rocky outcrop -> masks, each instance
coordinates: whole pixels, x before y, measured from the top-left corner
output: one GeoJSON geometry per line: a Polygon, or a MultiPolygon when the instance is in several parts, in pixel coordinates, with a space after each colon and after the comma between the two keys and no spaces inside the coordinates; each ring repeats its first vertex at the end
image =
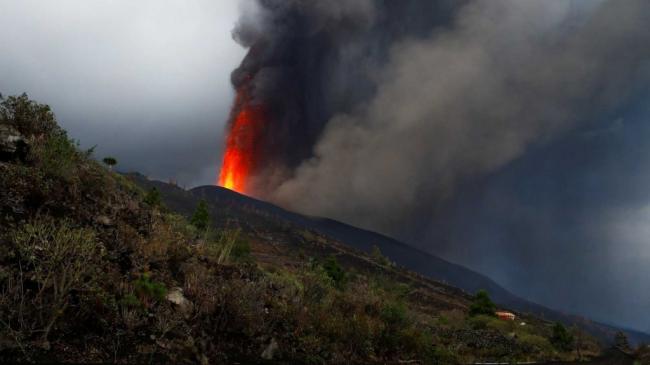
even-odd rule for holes
{"type": "Polygon", "coordinates": [[[261,355],[261,358],[265,360],[273,360],[275,354],[279,348],[279,346],[275,338],[272,338],[270,343],[269,344],[265,349],[261,355]]]}
{"type": "Polygon", "coordinates": [[[181,288],[174,288],[167,294],[166,298],[169,302],[173,303],[178,310],[182,313],[186,315],[190,314],[193,306],[191,301],[190,301],[185,297],[181,288]]]}
{"type": "Polygon", "coordinates": [[[8,125],[4,125],[0,124],[0,161],[24,160],[27,154],[28,148],[28,144],[26,138],[19,133],[16,129],[8,125]]]}

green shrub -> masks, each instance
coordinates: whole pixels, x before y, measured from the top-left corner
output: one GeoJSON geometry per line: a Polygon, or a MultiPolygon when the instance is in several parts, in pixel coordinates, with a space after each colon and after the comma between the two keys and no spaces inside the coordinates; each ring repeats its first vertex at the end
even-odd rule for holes
{"type": "Polygon", "coordinates": [[[146,194],[143,200],[146,204],[152,207],[157,207],[161,205],[161,195],[159,191],[156,187],[152,187],[146,194]]]}
{"type": "Polygon", "coordinates": [[[233,260],[239,262],[250,262],[252,259],[251,252],[251,248],[249,243],[247,239],[239,238],[235,243],[230,254],[233,260]]]}
{"type": "Polygon", "coordinates": [[[433,351],[433,358],[431,363],[435,364],[446,365],[453,365],[461,363],[457,354],[453,351],[445,347],[440,346],[436,346],[433,351]]]}
{"type": "Polygon", "coordinates": [[[32,149],[32,157],[36,162],[39,170],[47,176],[51,177],[60,178],[66,181],[70,181],[77,177],[78,164],[80,163],[82,158],[75,144],[67,138],[66,134],[55,134],[46,139],[44,143],[38,145],[32,149]]]}
{"type": "Polygon", "coordinates": [[[384,304],[380,312],[379,318],[382,322],[383,326],[379,340],[379,348],[387,350],[386,352],[394,351],[403,341],[402,335],[404,330],[409,324],[407,316],[406,307],[403,302],[392,302],[392,301],[384,304]]]}
{"type": "Polygon", "coordinates": [[[526,352],[539,353],[551,353],[553,349],[547,338],[538,335],[525,333],[520,333],[522,334],[518,334],[517,340],[524,348],[526,352]]]}
{"type": "Polygon", "coordinates": [[[50,135],[62,133],[56,122],[55,117],[48,105],[40,104],[34,101],[30,100],[26,93],[19,96],[10,96],[4,99],[0,94],[0,123],[10,125],[15,128],[22,134],[28,137],[37,136],[50,135]]]}
{"type": "Polygon", "coordinates": [[[69,296],[72,290],[91,290],[96,279],[93,262],[102,258],[103,250],[96,240],[94,232],[89,229],[74,227],[69,221],[63,220],[57,222],[47,219],[38,219],[26,224],[13,234],[13,241],[18,251],[21,276],[31,277],[37,287],[35,291],[20,292],[21,314],[25,315],[29,309],[34,313],[27,313],[29,324],[24,317],[19,319],[21,326],[18,331],[27,334],[39,332],[45,340],[57,321],[69,306],[69,296]],[[27,303],[31,308],[22,307],[27,303]]]}
{"type": "Polygon", "coordinates": [[[403,327],[408,323],[407,318],[406,307],[403,302],[391,302],[385,304],[382,309],[380,315],[381,320],[384,322],[386,326],[396,329],[399,329],[403,327]]]}
{"type": "Polygon", "coordinates": [[[332,280],[336,288],[343,289],[346,283],[348,278],[346,273],[340,265],[337,260],[334,256],[330,256],[323,265],[323,268],[327,274],[332,280]]]}
{"type": "Polygon", "coordinates": [[[150,276],[148,273],[144,273],[134,284],[134,289],[135,293],[139,298],[142,304],[146,307],[150,307],[153,303],[162,301],[165,297],[167,293],[167,289],[163,283],[152,281],[150,276]]]}
{"type": "Polygon", "coordinates": [[[489,297],[488,293],[484,289],[477,292],[474,298],[469,311],[470,316],[484,315],[491,316],[495,316],[496,306],[489,297]]]}
{"type": "Polygon", "coordinates": [[[132,293],[130,293],[126,295],[120,300],[120,304],[125,307],[134,308],[140,307],[142,304],[138,298],[138,297],[132,293]]]}
{"type": "Polygon", "coordinates": [[[564,351],[569,351],[572,349],[574,340],[573,335],[567,330],[565,326],[558,322],[557,321],[553,327],[553,331],[551,339],[551,343],[559,350],[564,351]]]}
{"type": "Polygon", "coordinates": [[[468,322],[471,328],[477,330],[482,330],[487,329],[491,327],[491,323],[496,320],[494,317],[488,315],[481,314],[479,315],[470,316],[468,320],[468,322]]]}
{"type": "Polygon", "coordinates": [[[206,202],[203,199],[198,205],[189,222],[200,231],[206,231],[210,225],[210,217],[209,208],[206,202]]]}
{"type": "Polygon", "coordinates": [[[380,265],[385,266],[391,266],[392,262],[385,256],[383,254],[378,246],[374,245],[373,246],[371,252],[371,256],[374,261],[380,265]]]}
{"type": "Polygon", "coordinates": [[[228,263],[231,258],[232,252],[238,242],[241,231],[240,229],[226,229],[221,231],[216,241],[207,241],[207,253],[215,260],[217,264],[223,264],[228,263]]]}

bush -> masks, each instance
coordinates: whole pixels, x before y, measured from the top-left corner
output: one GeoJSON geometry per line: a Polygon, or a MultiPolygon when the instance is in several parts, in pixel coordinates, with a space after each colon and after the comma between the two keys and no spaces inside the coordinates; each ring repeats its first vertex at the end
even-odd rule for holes
{"type": "Polygon", "coordinates": [[[156,187],[152,187],[146,194],[143,200],[146,204],[152,207],[157,207],[161,205],[161,197],[160,193],[156,187]]]}
{"type": "Polygon", "coordinates": [[[148,273],[144,273],[134,284],[134,289],[135,293],[138,297],[143,305],[148,308],[152,306],[155,302],[159,302],[163,300],[167,294],[167,290],[164,284],[158,282],[152,281],[148,273]]]}
{"type": "Polygon", "coordinates": [[[221,232],[217,241],[211,241],[207,243],[207,253],[215,260],[217,264],[224,264],[229,262],[232,253],[239,239],[241,229],[226,229],[221,232]]]}
{"type": "Polygon", "coordinates": [[[340,265],[334,256],[330,256],[323,265],[323,268],[327,274],[332,280],[335,287],[342,290],[347,282],[347,277],[346,273],[340,265]]]}
{"type": "Polygon", "coordinates": [[[96,241],[94,232],[90,229],[76,228],[69,222],[65,220],[59,222],[43,219],[39,219],[27,224],[13,234],[13,241],[17,248],[21,277],[29,277],[35,283],[35,289],[21,290],[19,298],[11,312],[20,316],[15,323],[21,323],[17,331],[27,336],[37,332],[42,333],[42,339],[46,340],[51,330],[59,318],[69,306],[69,296],[73,290],[90,290],[93,286],[93,261],[100,259],[104,251],[96,241]],[[13,312],[19,308],[18,313],[13,312]]]}
{"type": "Polygon", "coordinates": [[[561,323],[557,322],[553,328],[553,333],[551,339],[551,343],[559,350],[565,351],[569,351],[572,349],[574,340],[573,336],[561,323]]]}
{"type": "Polygon", "coordinates": [[[533,334],[522,333],[518,335],[517,341],[523,346],[525,351],[531,353],[552,353],[552,347],[548,340],[541,336],[533,334]]]}
{"type": "Polygon", "coordinates": [[[488,293],[484,289],[477,292],[474,298],[469,311],[470,316],[484,315],[489,316],[495,316],[496,306],[489,297],[488,293]]]}
{"type": "Polygon", "coordinates": [[[378,264],[384,266],[390,266],[393,264],[392,263],[388,258],[383,255],[379,247],[375,245],[373,245],[371,252],[371,256],[374,261],[378,264]]]}
{"type": "Polygon", "coordinates": [[[57,125],[54,115],[49,106],[37,103],[29,99],[26,93],[19,96],[10,96],[5,99],[0,94],[0,123],[9,125],[15,128],[22,134],[27,137],[41,136],[59,134],[64,133],[57,125]]]}
{"type": "Polygon", "coordinates": [[[448,365],[459,364],[461,363],[457,354],[451,350],[445,347],[435,347],[433,354],[432,364],[441,364],[448,365]]]}
{"type": "Polygon", "coordinates": [[[203,199],[198,205],[189,222],[200,231],[206,231],[210,225],[210,215],[208,205],[203,199]]]}
{"type": "Polygon", "coordinates": [[[470,317],[468,321],[469,324],[472,329],[477,330],[484,330],[492,327],[492,322],[496,320],[493,316],[489,316],[484,314],[478,314],[480,315],[475,315],[470,317]]]}
{"type": "Polygon", "coordinates": [[[32,151],[31,158],[36,161],[39,170],[47,176],[56,178],[60,178],[68,182],[77,177],[78,164],[82,161],[82,157],[78,151],[77,147],[73,142],[69,140],[65,134],[57,134],[46,139],[45,143],[37,145],[32,151]]]}
{"type": "Polygon", "coordinates": [[[250,262],[252,259],[251,252],[251,248],[249,243],[246,239],[240,238],[235,243],[233,247],[230,255],[235,261],[242,262],[250,262]]]}

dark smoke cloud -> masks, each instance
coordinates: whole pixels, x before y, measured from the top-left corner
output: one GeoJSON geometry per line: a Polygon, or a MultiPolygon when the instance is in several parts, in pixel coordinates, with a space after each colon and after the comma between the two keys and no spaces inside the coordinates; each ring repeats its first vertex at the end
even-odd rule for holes
{"type": "Polygon", "coordinates": [[[357,224],[378,227],[388,233],[411,220],[410,213],[439,200],[452,192],[459,180],[496,170],[524,153],[529,145],[570,129],[602,110],[608,110],[629,97],[637,85],[643,85],[650,75],[641,62],[649,57],[650,28],[646,21],[650,5],[645,1],[629,2],[624,6],[610,2],[594,10],[572,8],[570,2],[508,1],[478,1],[460,10],[453,29],[433,33],[426,39],[401,41],[392,46],[389,63],[382,69],[377,81],[377,93],[360,112],[338,115],[333,118],[315,148],[315,157],[302,165],[291,179],[283,184],[273,196],[280,202],[309,213],[340,217],[357,224]]]}
{"type": "MultiPolygon", "coordinates": [[[[591,202],[616,190],[615,180],[588,199],[562,193],[562,185],[540,185],[538,180],[562,178],[578,192],[590,170],[581,169],[579,163],[562,164],[564,155],[550,153],[556,149],[570,155],[587,149],[586,156],[604,174],[629,173],[600,166],[614,146],[579,143],[567,136],[595,134],[641,98],[650,80],[650,3],[644,0],[614,1],[508,1],[504,0],[450,1],[341,1],[325,2],[260,0],[256,22],[242,21],[237,37],[252,49],[240,69],[233,74],[235,86],[246,74],[254,85],[258,102],[274,106],[268,140],[277,143],[266,156],[266,169],[260,173],[256,194],[305,213],[329,216],[391,234],[491,274],[512,289],[542,303],[648,329],[650,322],[633,322],[624,310],[636,317],[649,306],[650,298],[634,299],[631,309],[622,293],[630,297],[648,280],[634,286],[619,279],[631,275],[605,266],[615,261],[611,241],[624,236],[620,217],[645,210],[626,204],[625,188],[620,188],[620,201],[591,202]],[[549,155],[563,168],[537,170],[549,155]],[[527,194],[534,195],[537,187],[546,200],[526,201],[527,194]],[[598,301],[598,290],[603,290],[616,299],[598,301]],[[605,272],[609,280],[597,280],[605,272]],[[565,215],[556,212],[571,207],[565,215]],[[542,295],[557,290],[557,296],[542,295]]],[[[647,264],[647,247],[637,244],[636,268],[647,264]]]]}
{"type": "Polygon", "coordinates": [[[258,182],[253,189],[259,196],[268,196],[277,186],[289,177],[294,169],[313,154],[313,148],[330,118],[340,112],[351,112],[372,95],[375,89],[374,74],[387,60],[390,44],[386,38],[393,40],[418,35],[423,36],[433,20],[441,24],[448,22],[458,1],[420,2],[422,14],[413,11],[413,4],[406,6],[391,1],[380,8],[375,1],[367,0],[315,2],[311,1],[259,0],[259,5],[243,16],[235,33],[235,38],[252,49],[233,75],[233,83],[236,89],[246,88],[254,97],[253,104],[261,104],[265,106],[269,123],[264,140],[266,145],[262,149],[266,152],[257,164],[267,167],[258,172],[258,182]]]}

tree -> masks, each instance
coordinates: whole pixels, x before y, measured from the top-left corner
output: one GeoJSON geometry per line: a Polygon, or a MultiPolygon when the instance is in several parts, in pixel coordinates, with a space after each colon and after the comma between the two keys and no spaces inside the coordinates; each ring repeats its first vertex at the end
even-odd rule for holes
{"type": "Polygon", "coordinates": [[[207,204],[203,199],[198,205],[196,209],[191,218],[190,223],[199,230],[204,231],[209,227],[210,219],[209,209],[207,204]]]}
{"type": "Polygon", "coordinates": [[[107,157],[106,157],[102,160],[104,164],[106,164],[112,172],[113,166],[115,166],[117,164],[117,160],[114,158],[109,156],[107,157]]]}
{"type": "Polygon", "coordinates": [[[631,351],[632,349],[630,345],[627,337],[624,332],[620,331],[618,331],[615,336],[615,346],[623,351],[631,351]]]}
{"type": "Polygon", "coordinates": [[[150,206],[152,207],[156,207],[161,205],[161,197],[160,193],[156,187],[153,187],[152,189],[148,191],[144,198],[144,202],[150,206]]]}
{"type": "Polygon", "coordinates": [[[484,290],[479,290],[475,296],[471,305],[470,306],[470,310],[469,312],[470,316],[484,315],[491,316],[495,316],[496,309],[496,305],[492,301],[489,296],[488,292],[484,290]]]}
{"type": "Polygon", "coordinates": [[[553,328],[553,333],[551,338],[551,342],[557,349],[565,351],[569,351],[573,349],[574,338],[572,334],[565,328],[565,326],[558,322],[556,322],[553,328]]]}

